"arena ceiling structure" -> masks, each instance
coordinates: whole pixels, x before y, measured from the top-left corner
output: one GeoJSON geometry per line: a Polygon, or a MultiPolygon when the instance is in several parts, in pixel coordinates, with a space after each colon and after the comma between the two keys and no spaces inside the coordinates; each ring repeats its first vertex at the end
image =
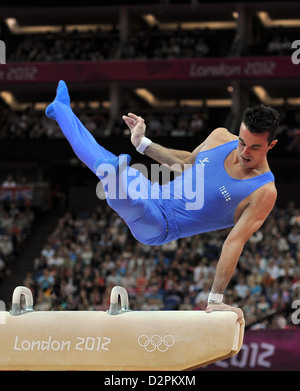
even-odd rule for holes
{"type": "MultiPolygon", "coordinates": [[[[98,6],[91,6],[87,1],[84,6],[66,6],[64,2],[47,1],[40,3],[31,2],[26,6],[13,3],[0,5],[0,20],[9,35],[20,36],[26,34],[41,34],[47,32],[58,32],[65,30],[93,31],[99,28],[103,31],[108,31],[115,26],[124,30],[128,34],[135,28],[156,26],[159,30],[171,34],[179,25],[181,29],[198,29],[202,31],[231,31],[235,38],[249,33],[257,35],[257,26],[266,33],[278,29],[283,33],[287,32],[300,37],[300,18],[295,18],[300,12],[300,3],[295,1],[287,2],[257,2],[239,2],[167,1],[146,1],[139,5],[132,1],[123,2],[117,1],[103,2],[98,6]],[[253,17],[257,23],[253,26],[253,17]]],[[[210,74],[205,78],[197,81],[193,78],[177,79],[170,80],[166,77],[158,80],[151,78],[147,79],[133,80],[129,77],[125,80],[116,80],[121,89],[142,104],[160,107],[180,101],[196,105],[208,105],[229,107],[233,104],[232,92],[236,86],[234,77],[215,78],[210,74]]],[[[258,76],[248,75],[239,80],[239,89],[246,91],[259,101],[280,106],[285,104],[300,105],[299,80],[294,78],[286,78],[286,73],[270,78],[254,69],[258,76]]],[[[7,97],[11,93],[11,102],[22,104],[33,102],[43,106],[53,98],[53,80],[42,80],[38,83],[23,83],[21,79],[15,81],[19,83],[8,83],[2,78],[2,96],[7,97]]],[[[111,97],[111,85],[114,81],[113,76],[107,79],[99,77],[91,81],[77,78],[76,82],[70,81],[75,99],[100,100],[109,105],[111,97]]],[[[251,51],[235,51],[231,44],[228,51],[224,50],[221,57],[221,66],[231,66],[232,60],[242,56],[250,58],[251,51]]],[[[254,67],[268,67],[269,57],[264,63],[252,65],[254,67]]],[[[11,47],[7,45],[7,58],[11,47]]],[[[22,75],[15,77],[22,79],[22,75]]]]}
{"type": "MultiPolygon", "coordinates": [[[[133,1],[101,1],[101,5],[95,6],[87,0],[84,5],[60,1],[29,2],[25,5],[21,2],[0,3],[1,40],[6,42],[7,65],[0,66],[0,96],[12,109],[21,110],[27,107],[32,107],[43,112],[48,103],[52,101],[58,81],[62,79],[67,82],[74,105],[96,107],[100,105],[109,111],[112,127],[127,110],[150,111],[172,110],[176,107],[188,107],[194,110],[210,108],[222,111],[221,124],[234,132],[238,131],[242,109],[250,104],[262,102],[273,106],[285,113],[284,120],[290,115],[296,127],[292,136],[297,144],[297,125],[299,128],[300,86],[300,1],[251,1],[241,2],[237,1],[151,0],[138,5],[133,1]],[[197,57],[192,54],[189,58],[179,58],[175,56],[151,58],[142,55],[123,58],[120,50],[116,50],[112,58],[95,61],[84,61],[76,57],[71,60],[24,61],[11,61],[9,57],[14,54],[15,43],[27,36],[40,36],[42,41],[47,34],[53,35],[68,34],[76,31],[80,34],[93,34],[100,31],[104,39],[111,40],[111,31],[117,31],[117,47],[122,47],[140,30],[145,31],[157,31],[170,39],[183,30],[188,34],[195,31],[209,40],[210,52],[206,55],[197,57]],[[268,53],[268,45],[279,36],[281,40],[288,37],[284,52],[268,53]]],[[[274,157],[273,167],[280,178],[285,178],[283,188],[296,181],[300,158],[295,145],[293,153],[277,149],[270,157],[274,157]]],[[[175,148],[181,145],[182,140],[176,138],[169,140],[175,148]]],[[[40,152],[36,159],[43,159],[44,153],[40,152]]],[[[125,141],[119,143],[119,149],[123,148],[125,141]]]]}

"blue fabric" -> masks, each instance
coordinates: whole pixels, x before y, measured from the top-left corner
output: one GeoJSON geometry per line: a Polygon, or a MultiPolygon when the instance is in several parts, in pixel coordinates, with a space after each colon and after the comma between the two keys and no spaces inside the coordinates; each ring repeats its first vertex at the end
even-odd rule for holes
{"type": "Polygon", "coordinates": [[[70,100],[67,87],[64,81],[61,80],[58,85],[56,97],[53,103],[50,104],[46,109],[46,116],[49,118],[57,121],[63,133],[70,143],[77,157],[95,173],[95,163],[101,155],[104,161],[117,156],[98,144],[94,138],[84,126],[73,112],[70,106],[70,100]]]}
{"type": "Polygon", "coordinates": [[[153,245],[160,245],[178,238],[190,236],[205,232],[226,228],[234,225],[234,215],[236,208],[241,201],[254,191],[265,184],[274,180],[273,174],[269,172],[250,179],[242,180],[233,179],[227,173],[224,166],[225,159],[237,146],[238,141],[233,141],[207,151],[199,152],[194,164],[186,169],[180,176],[162,186],[150,182],[147,177],[147,173],[142,173],[129,165],[130,155],[122,155],[118,157],[97,143],[94,138],[72,111],[67,87],[63,80],[58,84],[56,99],[47,107],[46,112],[47,117],[56,120],[78,158],[92,170],[102,182],[107,202],[124,220],[137,240],[143,243],[153,245]]]}
{"type": "MultiPolygon", "coordinates": [[[[193,168],[200,164],[204,166],[204,188],[200,189],[203,193],[203,207],[195,210],[189,210],[183,205],[182,200],[171,200],[169,206],[172,208],[177,224],[180,228],[180,237],[189,236],[205,232],[218,230],[230,227],[234,225],[234,216],[236,209],[240,202],[253,192],[262,186],[270,182],[274,181],[274,176],[270,171],[255,177],[248,179],[240,180],[232,178],[226,171],[224,165],[225,158],[236,148],[239,140],[235,140],[206,151],[199,152],[196,158],[193,168]]],[[[194,172],[192,180],[196,182],[199,177],[194,172]]],[[[192,171],[184,171],[183,176],[187,175],[191,176],[192,171]]]]}

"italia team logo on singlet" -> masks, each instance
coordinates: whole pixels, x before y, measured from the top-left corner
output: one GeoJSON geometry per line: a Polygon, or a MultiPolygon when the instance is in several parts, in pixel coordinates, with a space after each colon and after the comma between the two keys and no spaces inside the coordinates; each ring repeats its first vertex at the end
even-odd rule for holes
{"type": "Polygon", "coordinates": [[[221,186],[220,188],[219,186],[219,189],[225,200],[227,202],[231,200],[231,196],[229,192],[227,190],[225,186],[221,186]]]}

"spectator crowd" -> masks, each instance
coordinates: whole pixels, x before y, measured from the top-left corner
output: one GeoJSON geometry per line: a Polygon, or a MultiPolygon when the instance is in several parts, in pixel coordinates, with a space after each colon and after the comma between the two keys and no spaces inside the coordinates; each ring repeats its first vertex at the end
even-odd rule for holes
{"type": "Polygon", "coordinates": [[[120,31],[117,26],[113,26],[107,32],[99,27],[95,30],[80,31],[75,28],[67,30],[62,26],[62,31],[30,34],[8,34],[6,38],[7,45],[10,49],[7,55],[8,62],[32,61],[47,62],[56,61],[97,61],[129,59],[168,59],[214,57],[224,57],[240,55],[291,55],[293,51],[292,43],[299,38],[299,28],[285,29],[281,26],[267,29],[263,27],[259,21],[255,20],[254,32],[249,38],[248,46],[239,51],[237,43],[240,39],[235,27],[222,29],[204,28],[196,28],[185,29],[179,24],[172,29],[167,30],[161,29],[158,25],[148,26],[143,25],[128,32],[128,36],[120,38],[120,31]]]}
{"type": "MultiPolygon", "coordinates": [[[[130,308],[134,310],[204,310],[213,279],[220,250],[228,231],[224,230],[177,240],[162,246],[147,246],[136,241],[122,220],[103,200],[92,213],[75,214],[68,210],[59,220],[56,228],[48,238],[39,255],[34,261],[33,268],[27,272],[23,284],[31,290],[35,297],[35,310],[108,310],[111,288],[117,285],[125,287],[129,296],[130,308]]],[[[251,238],[245,247],[233,277],[226,292],[226,303],[243,308],[247,325],[258,328],[286,328],[295,327],[285,311],[289,312],[292,301],[300,299],[300,211],[291,202],[286,209],[275,208],[260,230],[251,238]]]]}
{"type": "MultiPolygon", "coordinates": [[[[7,202],[1,201],[0,204],[0,283],[3,278],[11,274],[11,265],[27,242],[27,240],[31,233],[34,226],[35,219],[35,215],[34,211],[30,205],[25,203],[20,204],[15,202],[7,202]]],[[[3,182],[2,186],[6,184],[3,182]]]]}
{"type": "MultiPolygon", "coordinates": [[[[193,108],[185,106],[167,110],[160,110],[158,111],[141,109],[139,113],[145,120],[147,127],[147,136],[155,138],[164,137],[196,137],[200,140],[205,139],[211,130],[225,123],[227,115],[223,108],[193,108]]],[[[22,139],[26,140],[35,139],[63,139],[64,136],[56,122],[51,120],[46,117],[44,111],[36,110],[32,107],[22,111],[16,111],[0,101],[0,139],[5,140],[9,140],[22,139]]],[[[74,111],[78,117],[95,138],[102,137],[124,137],[129,138],[128,129],[124,123],[121,113],[109,131],[107,125],[109,121],[109,113],[104,109],[100,107],[98,109],[92,108],[87,103],[84,107],[74,106],[74,111]]],[[[278,108],[281,118],[281,122],[278,135],[279,143],[276,148],[278,152],[282,151],[292,153],[300,152],[300,115],[298,111],[294,109],[290,109],[278,108]]]]}
{"type": "Polygon", "coordinates": [[[17,61],[90,61],[100,61],[114,57],[114,51],[118,45],[118,31],[114,28],[110,31],[105,33],[99,29],[95,31],[81,32],[75,29],[69,32],[64,30],[57,33],[29,34],[19,36],[15,35],[11,36],[8,43],[10,48],[8,55],[8,61],[12,62],[17,61]]]}
{"type": "MultiPolygon", "coordinates": [[[[33,139],[59,139],[64,137],[59,127],[56,123],[45,116],[44,110],[36,110],[33,106],[23,110],[14,110],[2,101],[0,99],[0,139],[7,139],[11,140],[20,139],[24,139],[28,140],[33,139]]],[[[108,119],[108,115],[107,111],[101,108],[97,109],[93,109],[87,105],[84,108],[74,107],[74,111],[83,123],[87,126],[89,130],[95,134],[100,134],[103,136],[108,119]]]]}

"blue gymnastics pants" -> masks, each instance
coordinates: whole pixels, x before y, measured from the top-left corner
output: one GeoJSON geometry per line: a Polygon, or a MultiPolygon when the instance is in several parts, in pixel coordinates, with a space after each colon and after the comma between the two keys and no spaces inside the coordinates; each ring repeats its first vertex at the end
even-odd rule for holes
{"type": "Polygon", "coordinates": [[[63,133],[69,142],[77,157],[91,170],[96,174],[103,183],[106,199],[111,208],[115,210],[128,226],[135,238],[142,243],[153,245],[158,245],[170,240],[166,240],[168,228],[167,220],[164,214],[164,209],[157,200],[150,197],[151,182],[138,171],[129,166],[130,159],[130,155],[121,155],[118,157],[97,143],[95,139],[91,134],[84,126],[73,112],[70,106],[70,99],[67,87],[64,81],[61,80],[58,85],[55,99],[46,109],[46,116],[51,119],[57,121],[63,133]],[[135,195],[134,188],[130,189],[130,183],[137,178],[139,176],[139,198],[135,195]],[[118,196],[122,193],[122,197],[118,196]]]}

